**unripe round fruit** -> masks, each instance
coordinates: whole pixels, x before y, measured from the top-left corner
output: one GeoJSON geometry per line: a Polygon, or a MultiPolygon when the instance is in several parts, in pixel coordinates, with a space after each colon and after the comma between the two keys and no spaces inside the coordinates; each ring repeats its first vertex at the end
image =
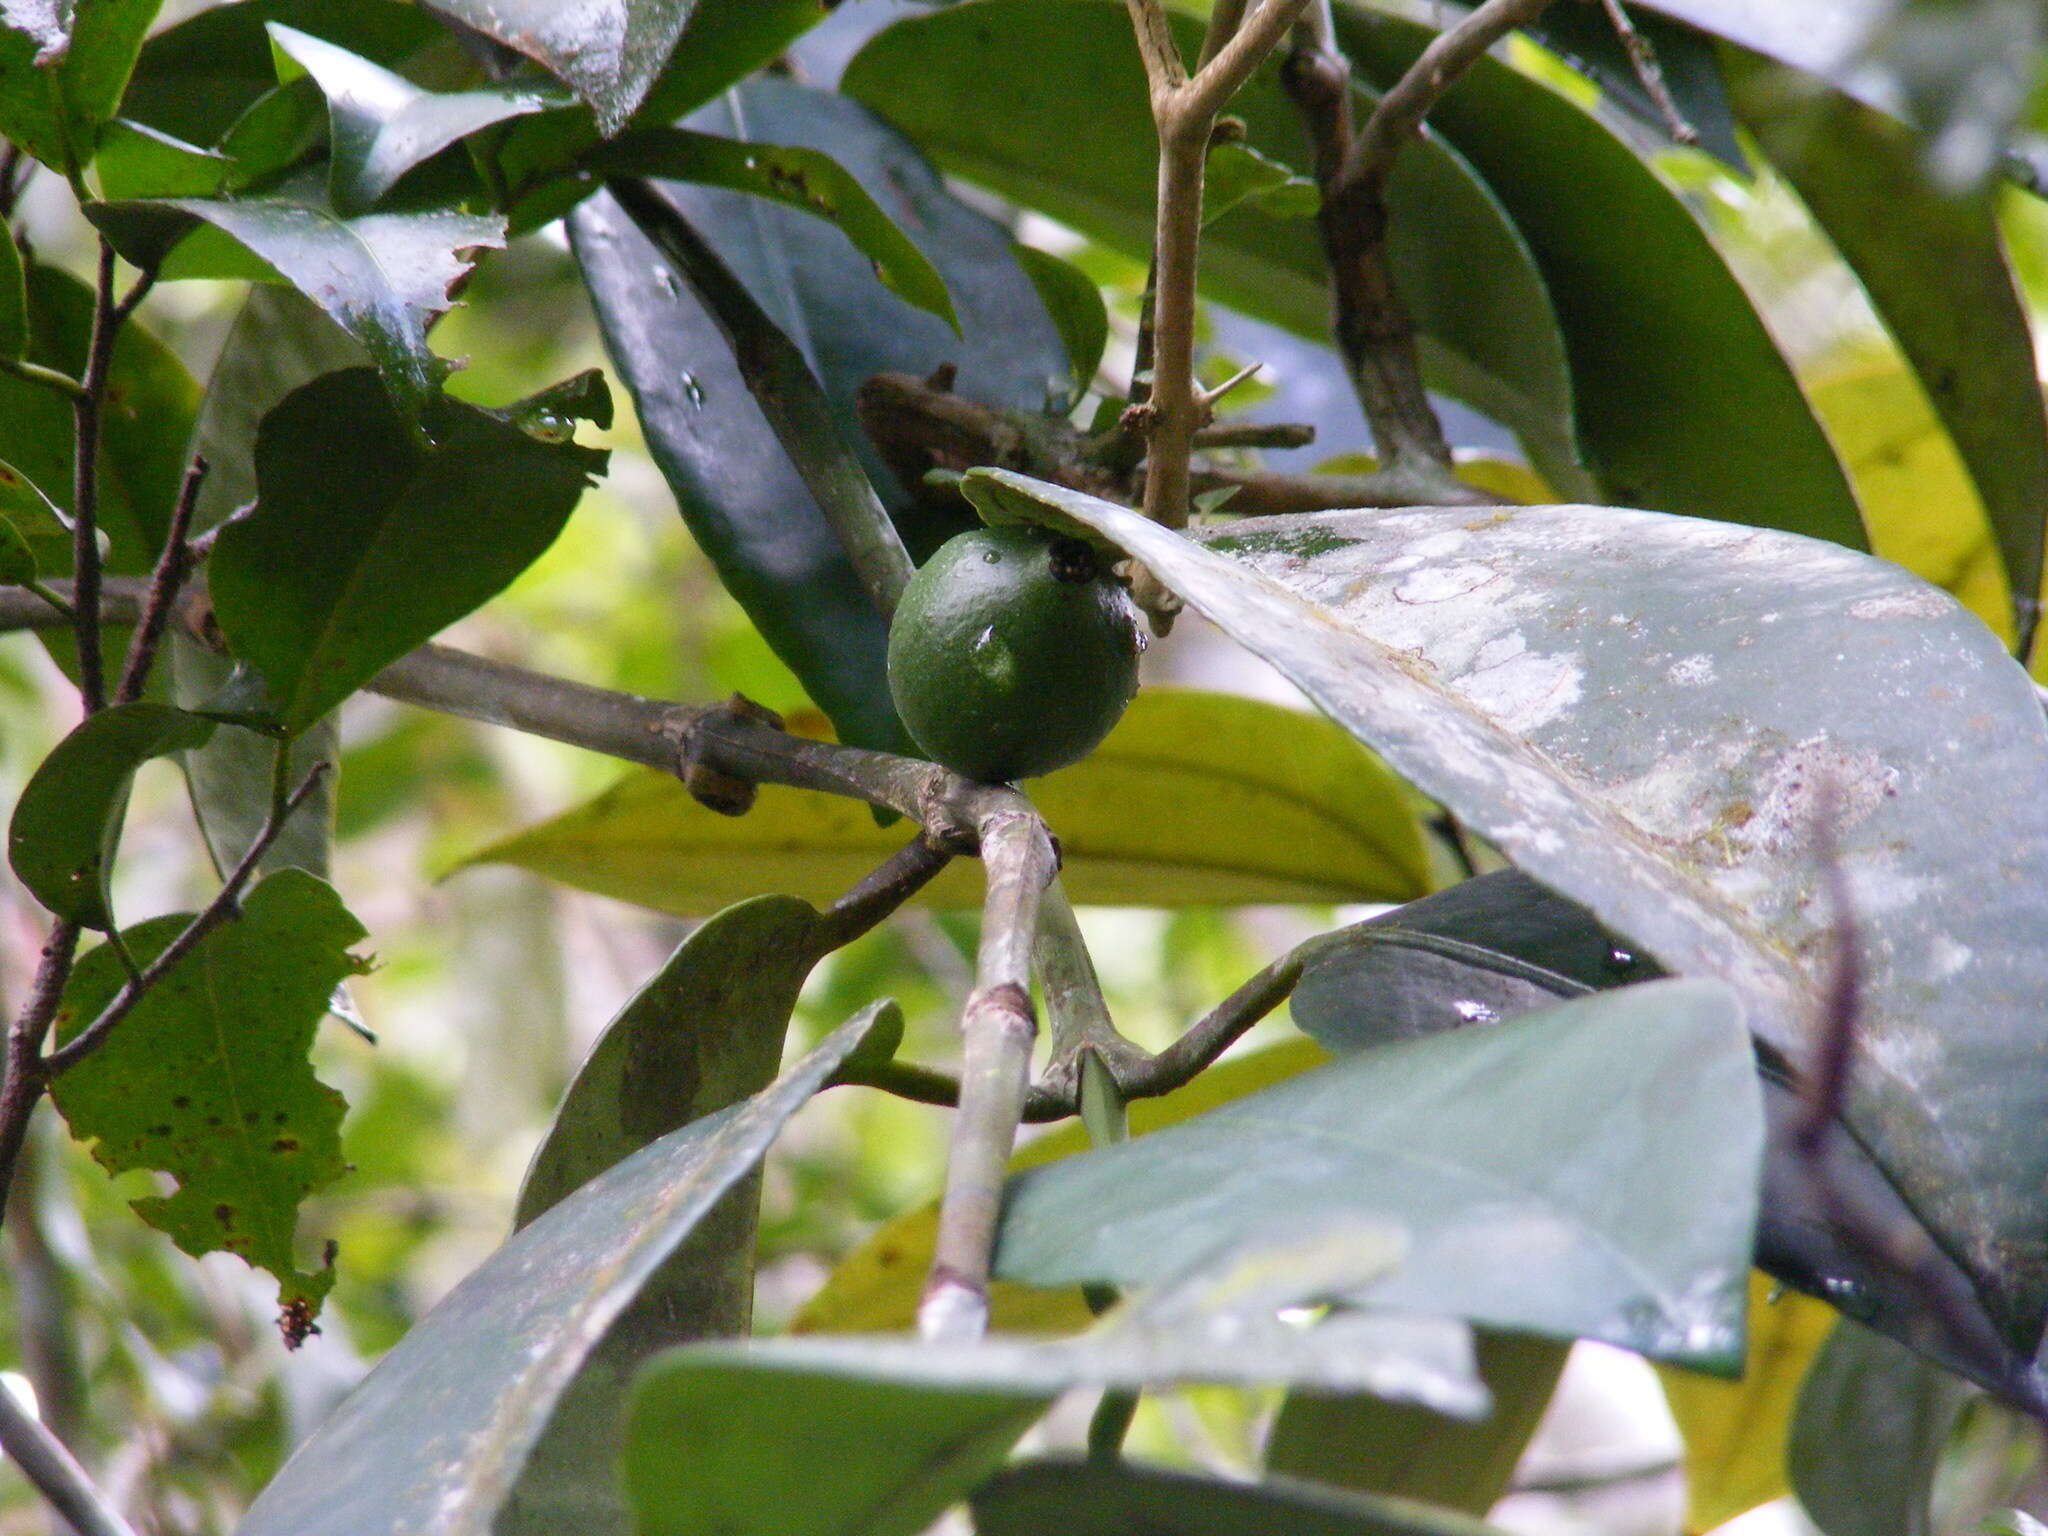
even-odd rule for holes
{"type": "Polygon", "coordinates": [[[903,724],[927,756],[968,778],[1004,783],[1051,772],[1085,757],[1115,725],[1136,691],[1138,654],[1145,648],[1138,614],[1125,590],[1108,576],[1104,561],[1087,544],[1023,525],[963,532],[945,544],[917,571],[902,595],[890,632],[887,669],[892,696],[903,724]]]}

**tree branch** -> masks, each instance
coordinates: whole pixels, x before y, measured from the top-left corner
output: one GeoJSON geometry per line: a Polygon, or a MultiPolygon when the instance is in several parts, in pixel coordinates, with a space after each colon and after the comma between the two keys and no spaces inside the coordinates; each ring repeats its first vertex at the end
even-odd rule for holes
{"type": "Polygon", "coordinates": [[[10,1390],[0,1386],[0,1443],[31,1483],[80,1536],[135,1536],[135,1532],[96,1488],[78,1462],[50,1430],[24,1408],[10,1390]]]}
{"type": "Polygon", "coordinates": [[[1057,855],[1042,821],[1027,807],[994,812],[978,828],[987,883],[975,989],[962,1016],[963,1052],[959,1107],[953,1122],[933,1265],[919,1310],[920,1333],[932,1340],[976,1339],[987,1330],[990,1263],[1003,1186],[1028,1087],[1031,1051],[1037,1027],[1030,991],[1030,959],[1042,891],[1057,869],[1057,855]]]}
{"type": "Polygon", "coordinates": [[[129,703],[140,699],[156,659],[161,640],[185,581],[193,569],[195,558],[189,536],[197,499],[210,467],[203,455],[195,455],[186,470],[172,514],[165,544],[157,562],[129,647],[115,695],[115,703],[129,703]]]}
{"type": "Polygon", "coordinates": [[[1188,77],[1161,0],[1126,0],[1146,72],[1159,149],[1151,303],[1151,388],[1140,419],[1148,444],[1144,507],[1146,516],[1168,527],[1185,527],[1190,501],[1189,460],[1196,432],[1208,424],[1208,413],[1194,382],[1194,335],[1204,170],[1217,112],[1277,45],[1308,0],[1260,0],[1259,8],[1239,25],[1212,26],[1208,37],[1215,50],[1192,79],[1188,77]]]}
{"type": "Polygon", "coordinates": [[[1382,190],[1401,150],[1418,134],[1427,115],[1456,80],[1509,32],[1534,20],[1546,9],[1551,0],[1487,0],[1460,22],[1437,37],[1380,100],[1367,121],[1341,170],[1344,182],[1363,182],[1382,190]]]}

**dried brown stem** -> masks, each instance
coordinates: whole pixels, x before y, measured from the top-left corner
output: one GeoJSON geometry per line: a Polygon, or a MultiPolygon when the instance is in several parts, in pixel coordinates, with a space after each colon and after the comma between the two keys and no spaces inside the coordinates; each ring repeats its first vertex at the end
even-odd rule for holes
{"type": "Polygon", "coordinates": [[[1332,279],[1334,337],[1392,482],[1415,488],[1415,502],[1452,503],[1462,499],[1452,475],[1450,447],[1424,385],[1415,328],[1398,292],[1388,256],[1386,186],[1396,161],[1448,86],[1502,36],[1541,12],[1549,0],[1488,0],[1463,21],[1439,36],[1379,102],[1361,130],[1353,131],[1350,67],[1327,24],[1304,26],[1283,78],[1314,146],[1316,179],[1322,196],[1318,225],[1332,279]]]}
{"type": "Polygon", "coordinates": [[[128,703],[140,699],[158,655],[160,644],[180,593],[196,561],[189,535],[198,497],[210,467],[203,455],[195,455],[187,468],[173,511],[165,543],[150,581],[115,694],[115,703],[128,703]]]}

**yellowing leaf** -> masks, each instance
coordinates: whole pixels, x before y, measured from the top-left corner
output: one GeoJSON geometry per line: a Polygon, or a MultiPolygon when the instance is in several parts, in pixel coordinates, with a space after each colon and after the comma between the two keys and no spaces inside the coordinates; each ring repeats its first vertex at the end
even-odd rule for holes
{"type": "Polygon", "coordinates": [[[2013,637],[2004,571],[1980,499],[1954,445],[1933,412],[1918,381],[1896,362],[1887,360],[1845,369],[1810,384],[1809,394],[1851,478],[1875,552],[1952,593],[2008,643],[2013,637]]]}
{"type": "Polygon", "coordinates": [[[1671,1367],[1657,1367],[1683,1440],[1688,1499],[1686,1532],[1698,1536],[1789,1492],[1785,1449],[1792,1416],[1808,1366],[1833,1329],[1837,1314],[1823,1302],[1792,1291],[1770,1298],[1777,1285],[1761,1272],[1751,1272],[1747,1362],[1739,1380],[1726,1381],[1671,1367]]]}
{"type": "MultiPolygon", "coordinates": [[[[934,1202],[886,1223],[840,1264],[792,1322],[791,1332],[872,1333],[900,1331],[914,1326],[917,1304],[932,1257],[938,1217],[934,1202]]],[[[1326,1063],[1330,1056],[1311,1040],[1300,1038],[1223,1062],[1173,1093],[1129,1105],[1130,1131],[1138,1136],[1180,1122],[1222,1104],[1326,1063]]],[[[991,1287],[992,1329],[1012,1333],[1072,1333],[1088,1326],[1093,1318],[1078,1289],[1045,1289],[998,1281],[991,1287]]],[[[1039,1166],[1088,1149],[1084,1127],[1074,1122],[1023,1146],[1011,1161],[1012,1171],[1039,1166]]]]}
{"type": "MultiPolygon", "coordinates": [[[[1140,695],[1116,731],[1087,761],[1025,786],[1061,841],[1067,890],[1083,904],[1163,906],[1297,902],[1406,901],[1428,890],[1427,862],[1412,799],[1379,760],[1321,717],[1249,699],[1190,691],[1150,690],[1140,695]]],[[[465,862],[510,863],[575,887],[680,915],[700,914],[768,889],[826,904],[903,843],[904,830],[878,828],[865,808],[848,800],[769,786],[744,818],[724,818],[696,805],[672,777],[649,771],[629,777],[592,801],[484,850],[465,862]]],[[[979,905],[983,878],[973,861],[962,859],[925,889],[922,899],[935,907],[979,905]]]]}

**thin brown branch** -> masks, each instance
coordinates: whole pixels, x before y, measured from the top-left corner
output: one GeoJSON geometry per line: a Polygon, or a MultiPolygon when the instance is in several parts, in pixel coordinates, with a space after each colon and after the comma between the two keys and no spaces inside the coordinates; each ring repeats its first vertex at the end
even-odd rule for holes
{"type": "Polygon", "coordinates": [[[1673,139],[1681,145],[1696,145],[1699,141],[1699,133],[1686,118],[1670,92],[1654,48],[1646,37],[1637,29],[1620,0],[1601,0],[1609,21],[1624,47],[1635,75],[1663,119],[1673,139]]]}
{"type": "Polygon", "coordinates": [[[1214,424],[1199,430],[1195,435],[1194,447],[1210,449],[1292,449],[1310,446],[1315,441],[1316,429],[1311,424],[1234,422],[1214,424]]]}
{"type": "MultiPolygon", "coordinates": [[[[1126,0],[1147,77],[1158,142],[1158,162],[1151,298],[1151,386],[1131,426],[1142,429],[1148,442],[1144,510],[1149,518],[1171,528],[1185,526],[1190,502],[1189,460],[1196,432],[1208,424],[1208,411],[1194,380],[1194,338],[1204,170],[1217,113],[1275,48],[1308,0],[1261,0],[1257,10],[1235,25],[1193,77],[1188,77],[1161,0],[1126,0]]],[[[1211,28],[1210,39],[1220,39],[1225,27],[1211,28]]]]}
{"type": "Polygon", "coordinates": [[[101,565],[98,544],[98,459],[104,395],[118,322],[114,287],[116,256],[111,244],[102,236],[99,242],[95,299],[86,367],[79,394],[74,398],[73,523],[73,628],[83,712],[89,717],[105,706],[100,604],[101,565]]]}
{"type": "Polygon", "coordinates": [[[93,1021],[43,1059],[44,1071],[54,1079],[98,1050],[118,1026],[163,978],[211,932],[236,913],[240,896],[256,872],[262,858],[297,809],[315,789],[329,766],[317,763],[296,788],[277,803],[245,853],[208,905],[195,915],[143,971],[124,985],[93,1021]]]}
{"type": "Polygon", "coordinates": [[[7,1198],[14,1185],[14,1173],[21,1156],[33,1112],[49,1079],[41,1049],[61,1003],[82,931],[79,925],[64,918],[54,922],[42,950],[31,989],[10,1030],[7,1044],[4,1082],[0,1082],[0,1222],[5,1220],[7,1198]]]}
{"type": "Polygon", "coordinates": [[[26,1410],[7,1388],[0,1386],[0,1444],[24,1475],[79,1536],[135,1536],[134,1531],[93,1483],[74,1457],[40,1420],[26,1410]]]}
{"type": "Polygon", "coordinates": [[[185,472],[173,510],[163,550],[160,554],[131,640],[115,695],[115,703],[128,703],[140,699],[156,660],[161,640],[195,559],[189,537],[196,503],[210,466],[204,456],[195,454],[185,472]]]}
{"type": "Polygon", "coordinates": [[[954,1117],[932,1269],[919,1310],[919,1331],[930,1340],[974,1339],[986,1332],[991,1257],[1004,1180],[1028,1089],[1031,1052],[1037,1025],[1030,993],[1030,961],[1041,894],[1057,868],[1057,854],[1042,822],[1027,806],[993,814],[978,828],[987,883],[975,987],[962,1018],[963,1048],[959,1109],[954,1117]]]}
{"type": "Polygon", "coordinates": [[[828,923],[820,941],[835,949],[844,946],[874,928],[918,892],[950,863],[953,855],[920,835],[910,841],[833,903],[826,915],[828,923]]]}
{"type": "Polygon", "coordinates": [[[1197,62],[1198,71],[1209,64],[1236,33],[1242,22],[1248,0],[1216,0],[1211,8],[1197,62]]]}
{"type": "Polygon", "coordinates": [[[1360,181],[1382,189],[1402,149],[1418,135],[1425,119],[1451,85],[1508,33],[1531,22],[1546,9],[1551,0],[1487,0],[1456,25],[1441,33],[1382,97],[1359,134],[1341,171],[1344,182],[1360,181]]]}

